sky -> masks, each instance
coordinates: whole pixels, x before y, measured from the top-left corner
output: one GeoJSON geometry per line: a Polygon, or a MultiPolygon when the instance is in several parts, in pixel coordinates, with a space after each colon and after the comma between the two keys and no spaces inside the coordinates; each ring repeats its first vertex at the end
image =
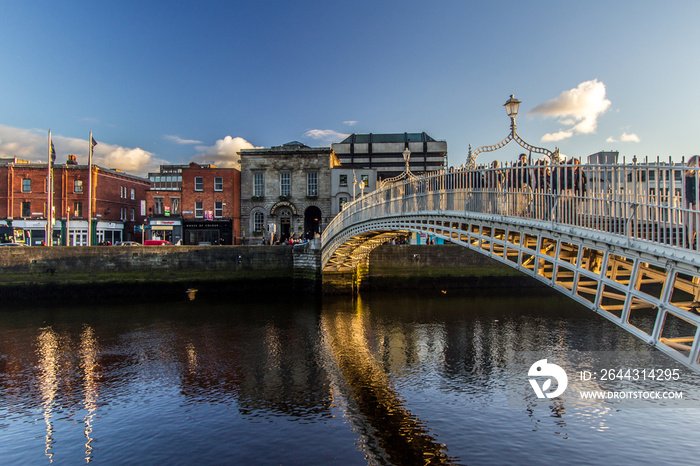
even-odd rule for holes
{"type": "MultiPolygon", "coordinates": [[[[205,163],[236,167],[238,149],[275,146],[295,140],[313,147],[326,147],[352,133],[423,132],[447,142],[449,165],[458,166],[466,161],[468,148],[496,144],[509,134],[509,120],[503,105],[513,93],[522,103],[516,120],[518,133],[526,142],[578,158],[603,150],[617,150],[627,161],[635,157],[678,161],[699,153],[696,107],[700,96],[700,36],[697,32],[700,1],[507,1],[503,0],[363,1],[129,1],[111,2],[2,0],[0,8],[0,156],[46,161],[49,129],[60,161],[75,153],[80,163],[87,163],[89,131],[94,132],[96,164],[144,176],[162,164],[205,163]]],[[[479,163],[515,160],[522,149],[512,141],[505,149],[479,155],[479,163]]]]}

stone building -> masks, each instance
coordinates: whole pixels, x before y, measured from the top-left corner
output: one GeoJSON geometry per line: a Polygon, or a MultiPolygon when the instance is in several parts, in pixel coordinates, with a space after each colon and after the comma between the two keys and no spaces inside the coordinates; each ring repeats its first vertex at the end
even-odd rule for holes
{"type": "Polygon", "coordinates": [[[420,133],[362,134],[352,134],[339,143],[333,143],[331,147],[344,168],[365,169],[376,169],[379,180],[383,180],[401,174],[405,168],[403,153],[407,147],[410,152],[410,170],[416,174],[444,169],[447,164],[447,143],[443,141],[438,141],[424,132],[420,133]]]}
{"type": "Polygon", "coordinates": [[[152,185],[147,194],[148,218],[148,239],[161,239],[176,243],[180,241],[186,245],[209,244],[236,244],[240,234],[240,170],[233,168],[221,168],[208,164],[198,164],[193,162],[185,165],[161,165],[159,173],[148,173],[152,185]]]}
{"type": "Polygon", "coordinates": [[[339,213],[342,209],[344,204],[350,202],[364,194],[365,195],[377,189],[377,171],[373,169],[356,169],[346,168],[342,165],[331,169],[331,190],[332,200],[331,213],[333,217],[339,213]]]}
{"type": "Polygon", "coordinates": [[[331,206],[331,168],[340,165],[331,148],[312,148],[296,141],[283,145],[260,149],[244,149],[239,152],[241,159],[241,214],[242,234],[246,242],[250,244],[260,243],[264,240],[309,237],[321,232],[333,217],[331,206]]]}
{"type": "MultiPolygon", "coordinates": [[[[105,242],[114,243],[129,240],[141,241],[140,225],[144,222],[146,192],[150,185],[147,179],[115,170],[92,165],[92,191],[89,199],[90,181],[88,165],[78,165],[75,155],[69,155],[65,164],[53,164],[53,223],[51,245],[88,245],[88,234],[93,245],[105,242]],[[89,203],[93,217],[88,222],[89,203]]],[[[48,163],[32,163],[16,158],[0,158],[0,224],[26,230],[31,245],[48,244],[46,237],[46,227],[49,214],[47,194],[48,163]]]]}

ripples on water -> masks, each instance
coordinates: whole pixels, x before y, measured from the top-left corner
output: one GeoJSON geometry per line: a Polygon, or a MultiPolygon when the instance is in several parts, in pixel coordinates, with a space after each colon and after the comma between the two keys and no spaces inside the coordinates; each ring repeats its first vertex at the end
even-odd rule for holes
{"type": "MultiPolygon", "coordinates": [[[[550,400],[509,407],[508,391],[514,382],[510,366],[513,352],[531,351],[562,354],[590,351],[655,352],[639,340],[565,298],[547,293],[512,297],[507,290],[497,290],[490,295],[451,295],[371,294],[358,299],[326,298],[322,302],[267,299],[253,303],[232,299],[213,300],[199,294],[196,299],[165,303],[131,303],[0,310],[0,464],[75,464],[80,462],[189,464],[194,463],[318,464],[515,463],[653,463],[696,459],[697,409],[639,409],[608,405],[578,405],[550,400]]],[[[697,389],[699,378],[684,371],[683,387],[697,389]]]]}

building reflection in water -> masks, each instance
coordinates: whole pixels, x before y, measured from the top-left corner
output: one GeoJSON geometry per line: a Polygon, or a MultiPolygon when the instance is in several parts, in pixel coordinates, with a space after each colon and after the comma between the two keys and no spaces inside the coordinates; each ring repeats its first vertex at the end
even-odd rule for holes
{"type": "MultiPolygon", "coordinates": [[[[520,296],[506,299],[443,296],[433,299],[391,295],[371,295],[368,300],[324,299],[323,303],[257,302],[246,307],[228,302],[210,303],[200,299],[181,308],[174,306],[156,314],[148,307],[124,316],[125,322],[104,321],[87,325],[80,314],[78,322],[63,322],[59,313],[52,315],[54,326],[47,327],[40,318],[25,325],[21,338],[6,338],[0,381],[5,403],[11,403],[15,411],[41,409],[43,416],[44,453],[52,463],[58,460],[56,437],[81,440],[86,463],[100,458],[95,438],[110,440],[111,431],[95,436],[95,422],[104,406],[119,406],[120,401],[147,387],[147,396],[176,396],[175,403],[190,408],[195,404],[227,404],[237,413],[230,422],[253,422],[276,417],[311,423],[326,422],[341,412],[358,435],[361,448],[371,461],[401,463],[459,461],[440,440],[449,436],[431,421],[445,414],[443,393],[465,405],[492,406],[502,402],[512,376],[512,352],[540,350],[566,355],[563,364],[572,363],[567,354],[577,349],[603,348],[608,351],[630,350],[642,345],[610,325],[591,332],[588,321],[575,321],[562,314],[559,300],[548,310],[548,300],[520,296]],[[70,419],[79,412],[85,430],[74,435],[57,428],[57,419],[70,419]],[[437,398],[414,409],[409,402],[416,393],[437,398]]],[[[598,429],[605,429],[610,412],[546,401],[521,409],[520,419],[566,437],[572,415],[598,429]]],[[[532,389],[523,377],[522,390],[532,389]]],[[[85,309],[85,316],[91,316],[94,309],[85,309]]]]}
{"type": "Polygon", "coordinates": [[[89,464],[93,457],[92,435],[94,418],[97,408],[99,377],[99,367],[98,360],[99,350],[96,337],[93,328],[86,324],[80,338],[80,363],[83,374],[83,405],[86,412],[84,419],[85,451],[85,459],[89,464]]]}

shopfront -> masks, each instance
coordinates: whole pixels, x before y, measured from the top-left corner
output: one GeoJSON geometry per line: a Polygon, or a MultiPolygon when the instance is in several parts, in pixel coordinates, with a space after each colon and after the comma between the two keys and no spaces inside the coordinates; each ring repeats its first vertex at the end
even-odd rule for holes
{"type": "Polygon", "coordinates": [[[193,221],[183,220],[183,226],[184,234],[183,243],[187,245],[233,245],[233,229],[232,220],[205,220],[193,221]]]}
{"type": "Polygon", "coordinates": [[[163,240],[168,241],[172,244],[176,244],[183,239],[183,225],[181,220],[176,220],[152,218],[149,219],[150,231],[148,234],[148,239],[153,240],[163,240]]]}

